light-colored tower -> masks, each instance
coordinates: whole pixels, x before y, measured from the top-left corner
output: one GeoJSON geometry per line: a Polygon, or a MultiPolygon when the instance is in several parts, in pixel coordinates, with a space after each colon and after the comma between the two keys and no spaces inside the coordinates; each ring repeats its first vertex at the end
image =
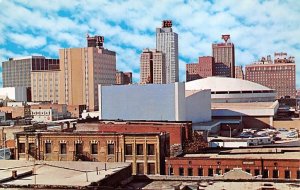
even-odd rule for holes
{"type": "Polygon", "coordinates": [[[96,39],[96,43],[90,43],[88,46],[90,47],[80,48],[73,48],[61,49],[59,50],[61,75],[60,76],[60,99],[59,103],[71,105],[86,105],[88,110],[98,110],[98,84],[106,85],[110,85],[115,84],[116,80],[116,52],[108,50],[103,48],[103,42],[104,38],[97,36],[93,37],[87,36],[87,40],[92,41],[94,37],[96,39]]]}
{"type": "Polygon", "coordinates": [[[212,44],[212,50],[213,56],[215,60],[215,75],[218,76],[230,77],[234,78],[235,76],[235,57],[234,44],[227,40],[231,39],[230,38],[230,35],[222,35],[222,38],[225,42],[226,43],[222,43],[212,44]]]}
{"type": "Polygon", "coordinates": [[[166,82],[165,62],[164,55],[162,52],[156,50],[144,49],[141,55],[140,62],[140,83],[144,84],[146,83],[165,84],[166,82]]]}
{"type": "Polygon", "coordinates": [[[177,82],[179,81],[179,77],[178,56],[178,34],[172,31],[172,21],[170,20],[164,20],[162,23],[162,28],[157,28],[156,31],[156,49],[164,54],[165,58],[163,59],[165,59],[166,83],[172,83],[177,82]]]}

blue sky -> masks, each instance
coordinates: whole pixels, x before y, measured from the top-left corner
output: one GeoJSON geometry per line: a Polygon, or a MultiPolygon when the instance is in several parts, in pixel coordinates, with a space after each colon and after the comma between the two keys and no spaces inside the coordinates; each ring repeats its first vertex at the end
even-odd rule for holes
{"type": "MultiPolygon", "coordinates": [[[[198,56],[211,55],[211,43],[221,41],[221,34],[231,34],[231,40],[236,46],[236,65],[246,65],[263,56],[272,55],[276,52],[285,52],[296,57],[296,62],[300,62],[300,0],[274,0],[270,1],[240,0],[183,1],[175,0],[130,0],[126,1],[74,0],[0,0],[0,62],[4,61],[11,57],[18,57],[38,54],[50,57],[58,58],[58,48],[81,47],[86,45],[85,34],[106,36],[104,47],[117,52],[117,69],[124,71],[133,71],[134,81],[139,82],[139,60],[142,49],[147,48],[155,48],[155,28],[161,26],[161,21],[165,19],[173,19],[173,30],[179,34],[179,57],[180,81],[185,80],[185,63],[197,62],[198,56]]],[[[300,87],[300,69],[297,64],[297,86],[300,87]]],[[[2,74],[0,80],[0,86],[2,86],[2,74]]]]}

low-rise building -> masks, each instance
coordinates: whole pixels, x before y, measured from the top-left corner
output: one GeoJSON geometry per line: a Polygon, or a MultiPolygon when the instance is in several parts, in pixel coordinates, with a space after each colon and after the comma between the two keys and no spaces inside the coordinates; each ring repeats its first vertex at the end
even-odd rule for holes
{"type": "Polygon", "coordinates": [[[30,106],[25,105],[23,106],[18,106],[12,107],[8,106],[4,107],[0,107],[0,112],[11,113],[12,115],[12,119],[23,118],[29,118],[31,117],[30,106]]]}

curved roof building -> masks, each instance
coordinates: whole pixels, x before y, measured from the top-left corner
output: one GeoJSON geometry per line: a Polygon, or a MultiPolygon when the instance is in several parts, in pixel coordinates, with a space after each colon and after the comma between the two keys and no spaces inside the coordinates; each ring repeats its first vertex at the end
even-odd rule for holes
{"type": "Polygon", "coordinates": [[[249,81],[235,78],[221,77],[207,77],[207,78],[186,82],[185,87],[186,91],[191,91],[207,89],[211,89],[211,94],[212,102],[226,103],[235,102],[273,102],[276,97],[276,91],[262,85],[249,81]]]}

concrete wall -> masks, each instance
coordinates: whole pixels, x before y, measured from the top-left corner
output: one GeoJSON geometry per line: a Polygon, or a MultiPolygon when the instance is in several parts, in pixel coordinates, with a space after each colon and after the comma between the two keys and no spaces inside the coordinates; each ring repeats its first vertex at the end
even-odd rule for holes
{"type": "Polygon", "coordinates": [[[211,95],[211,91],[209,90],[203,90],[201,91],[195,92],[187,96],[186,97],[186,120],[196,122],[206,122],[211,120],[211,95]]]}
{"type": "Polygon", "coordinates": [[[183,83],[176,83],[172,84],[153,84],[145,85],[107,86],[103,86],[99,85],[99,119],[109,119],[116,120],[114,119],[133,120],[165,120],[174,121],[185,120],[185,104],[184,97],[185,91],[183,83]]]}
{"type": "Polygon", "coordinates": [[[0,96],[7,96],[9,99],[17,101],[27,101],[27,92],[26,87],[7,87],[5,88],[0,88],[0,96]]]}

